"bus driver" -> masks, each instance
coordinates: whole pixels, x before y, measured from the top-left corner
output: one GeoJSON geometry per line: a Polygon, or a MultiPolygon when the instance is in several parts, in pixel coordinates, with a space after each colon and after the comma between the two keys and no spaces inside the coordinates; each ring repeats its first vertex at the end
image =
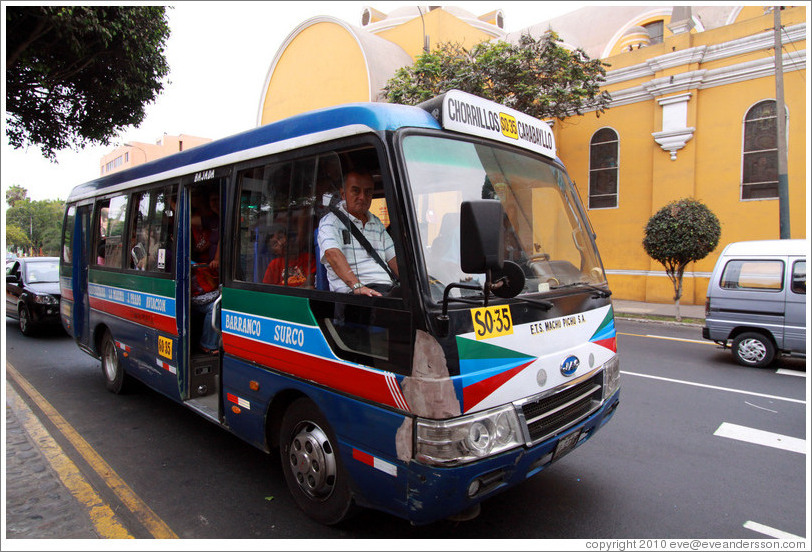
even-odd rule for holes
{"type": "MultiPolygon", "coordinates": [[[[332,291],[379,297],[383,294],[375,288],[385,291],[392,287],[393,283],[386,270],[369,254],[335,213],[331,212],[323,217],[319,224],[318,244],[322,255],[321,261],[326,265],[329,284],[332,291]]],[[[393,242],[381,220],[369,211],[371,205],[374,183],[368,172],[352,171],[346,175],[341,193],[343,201],[337,207],[363,234],[380,257],[384,260],[397,278],[398,271],[393,242]]]]}

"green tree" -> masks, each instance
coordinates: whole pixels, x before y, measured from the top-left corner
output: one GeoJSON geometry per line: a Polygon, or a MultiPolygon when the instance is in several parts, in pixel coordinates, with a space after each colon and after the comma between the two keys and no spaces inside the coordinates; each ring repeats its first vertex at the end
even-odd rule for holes
{"type": "Polygon", "coordinates": [[[64,213],[64,202],[60,200],[44,200],[32,201],[27,197],[27,190],[19,188],[25,192],[24,199],[18,200],[7,210],[6,215],[7,232],[12,227],[19,229],[25,238],[25,243],[17,237],[13,243],[7,235],[7,242],[22,247],[31,247],[37,255],[41,249],[44,255],[58,255],[60,246],[62,224],[64,213]]]}
{"type": "Polygon", "coordinates": [[[19,201],[23,200],[27,198],[27,190],[21,186],[16,184],[10,186],[6,191],[6,202],[9,206],[13,206],[19,201]]]}
{"type": "Polygon", "coordinates": [[[77,149],[89,144],[107,145],[125,126],[141,124],[145,116],[145,106],[154,100],[163,88],[162,80],[170,71],[163,52],[170,32],[164,6],[44,6],[22,5],[6,7],[6,106],[9,143],[17,149],[36,143],[47,158],[56,161],[56,151],[69,147],[77,149]]]}
{"type": "Polygon", "coordinates": [[[384,87],[387,102],[414,105],[452,89],[458,89],[502,104],[538,118],[556,117],[560,119],[594,108],[598,115],[607,109],[611,98],[600,86],[605,80],[607,63],[590,59],[582,49],[571,51],[561,46],[561,40],[555,32],[549,31],[537,39],[529,35],[521,35],[518,44],[501,41],[481,42],[469,50],[458,44],[444,43],[430,52],[419,55],[413,65],[399,69],[384,87]]]}
{"type": "Polygon", "coordinates": [[[27,249],[31,244],[31,243],[26,234],[22,229],[14,225],[7,225],[6,230],[6,251],[10,246],[15,253],[17,249],[27,249]]]}
{"type": "Polygon", "coordinates": [[[718,244],[721,233],[719,220],[712,211],[702,203],[692,198],[685,198],[671,202],[662,208],[650,218],[645,228],[643,243],[646,253],[653,259],[664,265],[666,273],[674,286],[674,297],[677,321],[681,320],[679,304],[682,293],[682,283],[684,271],[688,264],[702,259],[715,249],[718,244]]]}

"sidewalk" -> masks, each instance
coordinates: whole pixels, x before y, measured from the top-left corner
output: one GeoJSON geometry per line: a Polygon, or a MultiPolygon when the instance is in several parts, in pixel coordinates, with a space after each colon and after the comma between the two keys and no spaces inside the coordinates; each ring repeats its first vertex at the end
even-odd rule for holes
{"type": "MultiPolygon", "coordinates": [[[[660,303],[651,303],[623,300],[612,300],[615,313],[628,315],[655,316],[659,316],[668,317],[674,319],[676,310],[673,303],[662,304],[660,303]]],[[[704,305],[688,305],[680,304],[680,314],[683,319],[687,318],[704,320],[705,314],[705,309],[704,305]]]]}
{"type": "Polygon", "coordinates": [[[5,464],[6,488],[5,504],[6,530],[3,549],[15,550],[14,539],[99,539],[88,512],[69,491],[49,462],[29,428],[35,416],[10,384],[6,381],[6,460],[5,464]]]}
{"type": "MultiPolygon", "coordinates": [[[[36,440],[22,421],[34,416],[10,384],[6,383],[6,498],[6,539],[32,538],[59,539],[93,539],[100,538],[90,521],[88,512],[65,486],[42,452],[36,440]]],[[[648,316],[674,317],[674,304],[657,304],[613,299],[613,308],[617,314],[648,316]]],[[[704,319],[704,306],[681,305],[680,311],[683,318],[704,319]]],[[[5,545],[9,546],[11,541],[6,540],[5,545]]]]}

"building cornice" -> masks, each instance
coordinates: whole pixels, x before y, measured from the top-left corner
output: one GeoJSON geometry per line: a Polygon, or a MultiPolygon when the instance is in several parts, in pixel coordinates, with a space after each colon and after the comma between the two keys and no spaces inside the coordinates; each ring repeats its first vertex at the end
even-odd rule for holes
{"type": "MultiPolygon", "coordinates": [[[[652,80],[643,84],[611,92],[611,99],[610,108],[651,100],[664,95],[696,89],[707,89],[774,75],[775,71],[774,59],[770,56],[765,58],[741,63],[721,68],[709,70],[702,69],[681,74],[652,80]]],[[[806,50],[783,54],[783,68],[785,73],[806,69],[806,50]]],[[[593,108],[585,111],[594,111],[593,108]]]]}
{"type": "MultiPolygon", "coordinates": [[[[740,55],[772,49],[775,45],[774,31],[769,31],[716,45],[708,46],[707,53],[703,62],[709,62],[740,55]]],[[[800,23],[783,28],[782,41],[784,45],[796,42],[806,40],[806,23],[800,23]]]]}
{"type": "MultiPolygon", "coordinates": [[[[657,72],[672,68],[690,64],[699,64],[766,50],[774,47],[774,35],[773,31],[769,31],[711,46],[704,45],[668,53],[654,57],[639,64],[607,72],[605,86],[617,84],[631,80],[654,76],[657,72]]],[[[783,38],[784,44],[806,40],[806,23],[800,23],[784,28],[783,38]]]]}
{"type": "Polygon", "coordinates": [[[643,84],[642,88],[647,91],[651,98],[655,98],[669,94],[691,90],[700,87],[708,70],[701,70],[691,71],[667,77],[653,79],[648,82],[643,84]]]}

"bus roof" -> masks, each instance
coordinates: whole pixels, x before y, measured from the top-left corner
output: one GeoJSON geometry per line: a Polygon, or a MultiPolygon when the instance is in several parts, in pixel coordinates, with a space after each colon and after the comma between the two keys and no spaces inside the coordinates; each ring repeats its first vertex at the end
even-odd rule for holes
{"type": "Polygon", "coordinates": [[[403,127],[440,128],[438,121],[422,108],[384,103],[354,103],[311,111],[205,144],[76,186],[68,197],[69,202],[93,196],[103,191],[109,191],[187,174],[252,157],[271,154],[349,135],[398,129],[403,127]]]}

